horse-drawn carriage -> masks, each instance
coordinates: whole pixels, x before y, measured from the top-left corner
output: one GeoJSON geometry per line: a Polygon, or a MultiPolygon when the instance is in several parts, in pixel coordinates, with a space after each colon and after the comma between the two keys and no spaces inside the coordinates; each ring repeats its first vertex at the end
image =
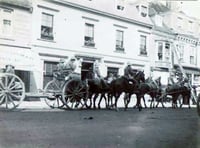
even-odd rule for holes
{"type": "Polygon", "coordinates": [[[0,73],[0,105],[7,110],[14,109],[20,105],[23,100],[27,97],[34,97],[45,98],[45,100],[46,104],[52,108],[64,108],[66,107],[70,109],[77,108],[82,108],[85,104],[86,98],[87,100],[88,90],[86,82],[81,80],[81,76],[77,74],[67,80],[66,81],[64,77],[55,77],[52,81],[48,82],[44,89],[42,93],[31,95],[30,94],[25,92],[25,86],[23,81],[16,75],[7,70],[7,68],[8,68],[14,71],[12,65],[7,65],[5,69],[3,69],[0,73]]]}
{"type": "MultiPolygon", "coordinates": [[[[54,77],[54,79],[46,84],[46,85],[43,92],[35,95],[40,98],[44,98],[47,105],[51,107],[52,108],[71,109],[87,107],[87,103],[89,94],[89,90],[87,81],[81,79],[81,75],[77,74],[74,74],[74,76],[66,80],[66,77],[61,76],[57,77],[54,77]]],[[[25,86],[22,80],[16,75],[5,70],[0,72],[0,105],[5,108],[9,110],[18,107],[25,97],[35,97],[33,96],[29,96],[29,94],[25,92],[25,86]]],[[[200,114],[200,96],[199,94],[197,101],[197,109],[199,116],[200,114]]],[[[173,94],[173,90],[170,94],[170,91],[162,94],[162,97],[166,97],[166,95],[170,95],[173,94]]],[[[147,91],[142,94],[149,93],[153,91],[150,87],[147,91]]],[[[141,95],[142,90],[145,90],[143,89],[140,90],[135,92],[141,95]]],[[[8,67],[12,70],[12,66],[8,67]]],[[[183,90],[183,92],[187,92],[187,90],[183,90]]],[[[118,98],[118,96],[116,96],[116,101],[118,98]]],[[[127,85],[131,85],[128,82],[127,85]]],[[[118,87],[115,89],[118,90],[118,87]]],[[[117,94],[120,92],[116,92],[117,94]]],[[[68,71],[65,72],[68,73],[68,71]]],[[[117,86],[119,85],[114,85],[117,86]]],[[[144,86],[145,87],[148,85],[144,86]]],[[[116,95],[115,93],[114,96],[116,95]]]]}

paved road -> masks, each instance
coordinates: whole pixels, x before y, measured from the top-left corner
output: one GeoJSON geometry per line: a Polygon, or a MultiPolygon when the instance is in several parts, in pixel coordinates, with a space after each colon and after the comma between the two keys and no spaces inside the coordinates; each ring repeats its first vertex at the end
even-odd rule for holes
{"type": "Polygon", "coordinates": [[[127,111],[121,110],[118,112],[111,110],[92,110],[70,111],[64,111],[44,109],[43,110],[37,109],[19,110],[11,112],[0,111],[0,148],[119,148],[194,148],[200,148],[200,117],[197,116],[196,109],[190,109],[186,108],[182,109],[170,109],[172,108],[165,109],[160,108],[156,109],[144,109],[140,112],[136,109],[130,109],[127,111]]]}

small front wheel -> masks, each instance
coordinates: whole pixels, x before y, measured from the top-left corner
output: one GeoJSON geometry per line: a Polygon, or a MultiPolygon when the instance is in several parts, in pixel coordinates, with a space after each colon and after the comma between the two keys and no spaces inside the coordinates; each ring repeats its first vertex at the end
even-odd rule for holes
{"type": "Polygon", "coordinates": [[[64,105],[62,99],[62,89],[61,89],[63,84],[62,83],[62,82],[55,79],[51,81],[47,83],[47,84],[44,89],[45,94],[49,96],[46,98],[45,99],[46,104],[50,107],[53,108],[62,108],[64,105]]]}

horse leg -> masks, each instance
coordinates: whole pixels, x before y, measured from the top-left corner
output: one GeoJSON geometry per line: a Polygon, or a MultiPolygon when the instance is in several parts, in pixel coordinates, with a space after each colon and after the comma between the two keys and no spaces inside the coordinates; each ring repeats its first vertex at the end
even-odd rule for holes
{"type": "Polygon", "coordinates": [[[146,101],[145,102],[145,97],[143,95],[142,99],[143,97],[143,100],[145,108],[147,108],[146,101]]]}
{"type": "Polygon", "coordinates": [[[107,96],[107,103],[106,108],[109,109],[110,107],[111,98],[111,94],[108,93],[107,96]]]}
{"type": "Polygon", "coordinates": [[[190,109],[191,108],[190,103],[190,96],[188,96],[188,108],[190,109]]]}
{"type": "Polygon", "coordinates": [[[96,100],[98,96],[98,94],[94,94],[96,95],[93,97],[93,108],[96,109],[96,100]]]}
{"type": "Polygon", "coordinates": [[[93,94],[91,92],[88,97],[88,100],[85,102],[86,108],[90,109],[92,105],[92,98],[93,94]],[[89,106],[87,102],[89,101],[89,106]]]}
{"type": "Polygon", "coordinates": [[[106,103],[107,98],[105,97],[105,93],[102,93],[100,97],[100,99],[98,103],[98,107],[100,110],[101,106],[100,107],[101,103],[101,102],[104,97],[105,100],[105,105],[107,109],[107,101],[106,103]]]}
{"type": "Polygon", "coordinates": [[[125,92],[124,99],[125,111],[128,107],[128,103],[130,102],[129,97],[130,96],[126,93],[125,92]]]}
{"type": "Polygon", "coordinates": [[[107,107],[109,109],[111,106],[112,101],[111,103],[112,95],[113,94],[109,93],[107,95],[107,102],[106,109],[107,107]]]}
{"type": "Polygon", "coordinates": [[[153,101],[153,97],[151,100],[150,107],[151,109],[152,107],[153,101]]]}
{"type": "Polygon", "coordinates": [[[117,103],[120,96],[120,95],[119,93],[116,97],[115,95],[115,108],[117,112],[119,110],[117,106],[117,103]]]}
{"type": "Polygon", "coordinates": [[[104,95],[105,94],[101,94],[100,97],[98,104],[98,109],[102,108],[100,106],[102,99],[104,95]]]}
{"type": "Polygon", "coordinates": [[[137,104],[136,104],[140,112],[142,110],[141,101],[142,95],[137,95],[137,104]]]}

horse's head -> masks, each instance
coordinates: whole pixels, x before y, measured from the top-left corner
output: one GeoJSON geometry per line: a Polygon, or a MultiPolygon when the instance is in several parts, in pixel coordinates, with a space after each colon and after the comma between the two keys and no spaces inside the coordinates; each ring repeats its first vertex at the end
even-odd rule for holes
{"type": "Polygon", "coordinates": [[[145,76],[144,71],[137,71],[137,72],[134,77],[134,79],[138,81],[139,82],[145,82],[145,76]]]}

